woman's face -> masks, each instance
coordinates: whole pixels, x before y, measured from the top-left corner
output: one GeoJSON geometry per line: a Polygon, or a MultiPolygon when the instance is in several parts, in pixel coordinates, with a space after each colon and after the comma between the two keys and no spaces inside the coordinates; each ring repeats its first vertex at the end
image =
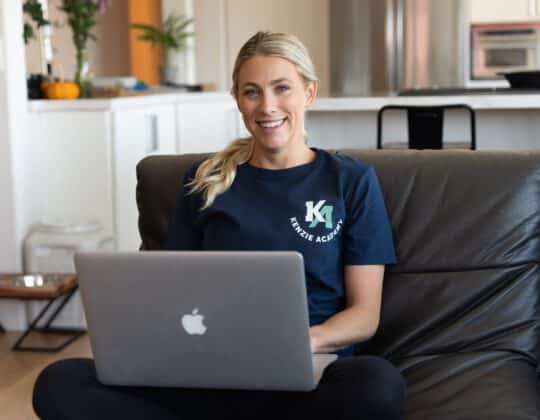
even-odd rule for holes
{"type": "Polygon", "coordinates": [[[311,82],[307,87],[293,64],[287,60],[278,57],[256,56],[243,63],[239,71],[238,80],[237,103],[246,127],[255,139],[257,145],[269,151],[278,152],[291,146],[304,143],[304,121],[305,111],[316,97],[317,83],[311,82]]]}

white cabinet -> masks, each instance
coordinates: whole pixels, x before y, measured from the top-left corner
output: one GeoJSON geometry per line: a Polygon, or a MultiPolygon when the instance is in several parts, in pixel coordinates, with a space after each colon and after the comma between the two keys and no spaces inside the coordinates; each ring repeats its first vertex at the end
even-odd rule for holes
{"type": "Polygon", "coordinates": [[[110,133],[111,121],[109,112],[73,111],[33,112],[30,129],[31,137],[27,140],[26,159],[32,167],[32,179],[28,181],[32,203],[30,221],[34,223],[39,222],[57,223],[96,220],[100,222],[108,233],[113,233],[113,198],[111,144],[112,139],[110,133]]]}
{"type": "Polygon", "coordinates": [[[27,211],[30,223],[45,222],[76,222],[96,219],[115,240],[116,249],[126,251],[136,251],[141,243],[138,228],[138,211],[136,201],[136,164],[149,154],[165,154],[210,152],[220,150],[234,139],[246,133],[234,100],[230,95],[222,93],[202,93],[204,94],[152,95],[147,97],[97,101],[39,101],[32,104],[31,123],[27,162],[32,166],[34,177],[28,181],[31,209],[27,211]]]}
{"type": "Polygon", "coordinates": [[[117,249],[137,251],[141,242],[138,230],[138,211],[136,203],[136,165],[144,157],[151,154],[175,154],[175,119],[174,104],[132,109],[121,110],[113,112],[113,127],[114,195],[114,220],[117,249]]]}
{"type": "Polygon", "coordinates": [[[470,0],[470,6],[471,22],[492,22],[515,21],[521,21],[540,20],[540,0],[514,0],[510,1],[506,0],[470,0]]]}
{"type": "Polygon", "coordinates": [[[237,138],[246,135],[246,131],[243,124],[240,114],[233,99],[221,96],[221,98],[213,101],[197,102],[192,101],[180,103],[177,106],[178,140],[177,149],[177,153],[193,153],[214,152],[223,149],[228,143],[237,138]]]}
{"type": "Polygon", "coordinates": [[[137,250],[141,244],[138,229],[138,211],[136,203],[136,165],[144,157],[150,154],[175,154],[176,123],[174,103],[169,103],[114,109],[55,111],[34,112],[31,119],[32,127],[31,132],[40,134],[29,141],[36,146],[27,148],[32,156],[27,158],[29,162],[33,162],[35,179],[32,183],[33,208],[30,219],[34,222],[74,222],[90,220],[98,220],[108,233],[114,236],[117,250],[137,250]]]}

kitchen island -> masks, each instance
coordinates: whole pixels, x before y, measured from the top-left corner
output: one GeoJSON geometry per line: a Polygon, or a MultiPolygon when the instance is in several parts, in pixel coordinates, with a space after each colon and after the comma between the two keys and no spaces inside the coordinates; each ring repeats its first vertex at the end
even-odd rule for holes
{"type": "MultiPolygon", "coordinates": [[[[319,147],[328,148],[339,142],[338,147],[376,148],[377,128],[377,111],[385,105],[406,105],[427,106],[457,104],[467,104],[475,110],[476,118],[476,137],[477,149],[482,150],[504,149],[513,150],[540,149],[540,92],[536,94],[491,94],[440,96],[403,96],[347,98],[318,98],[308,115],[306,127],[310,138],[310,143],[319,147]]],[[[443,138],[446,143],[461,143],[470,141],[468,119],[465,111],[450,111],[445,117],[443,138]]],[[[384,113],[383,126],[383,145],[385,139],[395,142],[407,142],[407,124],[405,112],[392,111],[384,113]]]]}
{"type": "MultiPolygon", "coordinates": [[[[477,149],[505,149],[518,150],[540,148],[540,90],[537,94],[501,94],[497,92],[473,95],[429,96],[322,97],[317,98],[307,116],[306,127],[311,145],[326,148],[349,147],[376,148],[377,111],[385,105],[421,105],[426,106],[452,104],[467,104],[475,110],[477,122],[477,149]]],[[[156,88],[149,95],[104,99],[65,101],[30,100],[30,110],[34,115],[52,112],[111,112],[132,109],[142,109],[157,105],[168,105],[174,108],[176,123],[175,152],[182,153],[214,151],[225,145],[232,138],[247,135],[240,115],[230,94],[226,92],[206,93],[179,93],[173,89],[156,88]]],[[[465,114],[456,111],[448,114],[445,120],[444,140],[451,143],[469,141],[468,121],[465,114]]],[[[406,142],[406,121],[404,113],[391,112],[385,114],[383,138],[406,142]]]]}

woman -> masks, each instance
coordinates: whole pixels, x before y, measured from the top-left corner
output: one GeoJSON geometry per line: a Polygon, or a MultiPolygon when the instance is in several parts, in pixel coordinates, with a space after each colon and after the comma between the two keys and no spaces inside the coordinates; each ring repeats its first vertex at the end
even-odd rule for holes
{"type": "Polygon", "coordinates": [[[348,157],[334,155],[305,145],[304,115],[316,97],[318,82],[308,52],[298,39],[288,34],[258,32],[240,50],[234,67],[232,92],[251,137],[238,140],[188,172],[169,230],[165,248],[177,250],[297,250],[304,255],[309,307],[312,352],[336,352],[340,358],[327,367],[317,388],[310,392],[285,392],[107,387],[98,383],[92,360],[65,360],[49,366],[39,377],[34,392],[34,408],[41,419],[122,417],[131,419],[146,418],[219,418],[402,419],[404,414],[405,385],[397,369],[383,359],[370,356],[353,356],[354,345],[371,337],[379,324],[384,265],[395,262],[391,231],[377,179],[371,166],[348,157]]]}

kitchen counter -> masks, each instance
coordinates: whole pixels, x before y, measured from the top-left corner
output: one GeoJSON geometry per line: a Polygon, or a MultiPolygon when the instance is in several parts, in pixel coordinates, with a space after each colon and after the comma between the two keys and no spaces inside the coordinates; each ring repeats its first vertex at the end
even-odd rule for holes
{"type": "MultiPolygon", "coordinates": [[[[540,148],[540,94],[522,93],[484,93],[441,96],[391,96],[318,98],[306,118],[306,129],[309,134],[309,143],[314,146],[325,148],[345,147],[375,149],[377,141],[377,111],[386,105],[422,105],[426,106],[456,104],[467,104],[475,110],[476,122],[476,145],[479,150],[527,150],[540,148]]],[[[443,142],[450,147],[456,144],[470,142],[470,126],[467,112],[455,110],[444,114],[443,142]]],[[[405,111],[394,111],[384,115],[382,137],[384,146],[386,142],[407,144],[407,120],[405,111]]]]}
{"type": "MultiPolygon", "coordinates": [[[[482,93],[468,92],[462,95],[342,97],[321,97],[316,100],[306,117],[306,129],[309,134],[309,145],[324,148],[355,147],[372,149],[376,147],[377,129],[377,111],[385,105],[420,105],[467,104],[475,110],[476,119],[477,149],[507,149],[520,150],[540,148],[540,94],[506,92],[482,93]]],[[[188,93],[169,88],[155,87],[146,94],[130,97],[106,98],[68,101],[60,100],[29,100],[30,114],[46,124],[48,114],[53,119],[67,113],[76,113],[72,118],[90,119],[90,114],[115,115],[126,113],[126,118],[139,112],[152,114],[154,108],[158,114],[165,106],[173,110],[177,123],[177,153],[213,151],[221,148],[231,139],[248,135],[232,97],[228,92],[206,92],[188,93]],[[215,123],[209,125],[209,118],[215,123]]],[[[445,143],[469,141],[468,119],[464,119],[465,114],[454,113],[445,117],[444,138],[445,143]]],[[[384,119],[383,141],[387,139],[400,142],[406,141],[407,126],[405,114],[388,113],[384,119]]],[[[35,131],[36,135],[46,129],[44,125],[35,131]]]]}
{"type": "Polygon", "coordinates": [[[138,107],[150,105],[182,103],[195,103],[231,101],[231,95],[226,92],[201,92],[193,93],[183,92],[173,89],[157,87],[147,92],[136,94],[132,96],[124,96],[112,98],[99,98],[68,100],[29,100],[29,110],[42,112],[49,111],[89,111],[125,109],[131,107],[138,107]]]}
{"type": "Polygon", "coordinates": [[[396,96],[362,97],[318,98],[312,107],[312,111],[376,111],[386,105],[421,105],[466,104],[477,110],[529,109],[540,109],[540,90],[537,94],[499,94],[495,93],[491,94],[466,95],[436,96],[396,96]]]}
{"type": "MultiPolygon", "coordinates": [[[[310,112],[355,111],[376,111],[386,105],[419,105],[466,104],[477,110],[532,109],[540,109],[540,90],[538,94],[510,94],[486,93],[474,95],[428,96],[384,96],[362,97],[318,97],[310,112]]],[[[154,88],[150,92],[142,95],[127,97],[86,99],[80,100],[29,100],[29,111],[64,111],[87,110],[112,110],[156,104],[179,103],[192,103],[233,102],[232,96],[227,92],[180,93],[176,90],[164,88],[154,88]]]]}

